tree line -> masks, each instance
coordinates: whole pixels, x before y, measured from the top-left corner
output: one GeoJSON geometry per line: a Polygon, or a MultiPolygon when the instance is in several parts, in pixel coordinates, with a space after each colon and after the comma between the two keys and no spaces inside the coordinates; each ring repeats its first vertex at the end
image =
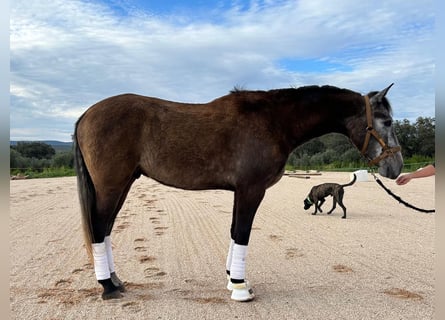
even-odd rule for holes
{"type": "Polygon", "coordinates": [[[19,173],[25,175],[32,177],[45,176],[53,176],[74,175],[74,154],[72,150],[66,151],[57,151],[49,144],[42,142],[17,142],[17,145],[10,145],[10,171],[11,175],[15,175],[19,173]]]}
{"type": "MultiPolygon", "coordinates": [[[[326,170],[351,169],[363,168],[365,164],[360,153],[350,142],[348,138],[339,134],[331,133],[311,140],[296,148],[289,157],[287,164],[288,168],[305,170],[312,169],[326,170]]],[[[74,175],[74,155],[73,150],[56,151],[51,145],[41,142],[20,142],[10,146],[10,162],[11,174],[23,173],[34,177],[38,173],[51,171],[59,173],[55,175],[74,175]]],[[[429,162],[433,162],[435,157],[435,118],[427,117],[418,117],[415,123],[411,123],[407,120],[394,120],[394,128],[399,141],[407,170],[414,170],[416,165],[421,166],[429,162]]]]}

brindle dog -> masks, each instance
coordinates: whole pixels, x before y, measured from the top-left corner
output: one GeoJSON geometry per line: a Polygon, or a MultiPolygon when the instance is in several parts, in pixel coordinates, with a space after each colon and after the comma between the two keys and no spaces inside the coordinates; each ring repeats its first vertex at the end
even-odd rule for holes
{"type": "Polygon", "coordinates": [[[346,220],[346,207],[343,205],[344,187],[349,186],[355,183],[356,179],[356,175],[354,174],[353,180],[349,183],[342,185],[335,183],[326,183],[322,184],[312,187],[312,188],[308,196],[304,201],[304,209],[306,210],[310,208],[315,203],[315,211],[311,215],[316,215],[317,211],[322,212],[321,207],[324,202],[326,197],[330,195],[333,197],[333,206],[331,210],[326,214],[331,214],[336,207],[337,201],[339,205],[343,210],[343,214],[342,218],[346,220]]]}

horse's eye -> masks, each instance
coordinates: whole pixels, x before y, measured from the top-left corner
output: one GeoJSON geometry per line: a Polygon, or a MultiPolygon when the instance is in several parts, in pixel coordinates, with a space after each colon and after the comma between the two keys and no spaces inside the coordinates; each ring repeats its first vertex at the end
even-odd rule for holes
{"type": "Polygon", "coordinates": [[[392,124],[392,120],[386,120],[385,122],[384,120],[384,124],[386,127],[390,127],[392,124]]]}

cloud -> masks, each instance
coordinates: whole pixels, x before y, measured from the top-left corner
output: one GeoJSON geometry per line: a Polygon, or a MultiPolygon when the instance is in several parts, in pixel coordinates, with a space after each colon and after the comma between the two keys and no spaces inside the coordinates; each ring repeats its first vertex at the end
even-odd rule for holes
{"type": "Polygon", "coordinates": [[[225,94],[235,85],[241,85],[248,89],[266,89],[313,84],[329,84],[347,88],[364,93],[384,88],[391,82],[397,83],[389,95],[395,109],[394,117],[414,120],[419,116],[434,116],[433,3],[414,1],[376,1],[371,4],[348,0],[331,3],[319,0],[303,1],[255,1],[249,2],[235,1],[233,6],[201,10],[183,10],[157,15],[130,2],[115,3],[56,0],[28,1],[18,0],[11,3],[11,139],[52,139],[69,140],[74,123],[86,108],[103,98],[125,92],[131,92],[174,100],[192,102],[204,102],[225,94]]]}

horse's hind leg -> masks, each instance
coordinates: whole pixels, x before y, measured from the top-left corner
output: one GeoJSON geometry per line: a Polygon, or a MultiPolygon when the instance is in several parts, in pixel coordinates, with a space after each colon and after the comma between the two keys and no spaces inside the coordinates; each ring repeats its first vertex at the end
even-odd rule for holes
{"type": "Polygon", "coordinates": [[[107,252],[107,256],[110,273],[110,277],[112,282],[115,287],[117,287],[120,292],[124,292],[126,291],[124,283],[119,279],[115,270],[114,259],[112,251],[111,234],[115,219],[118,213],[122,207],[133,182],[135,181],[136,177],[134,177],[127,185],[123,191],[120,198],[110,223],[108,225],[108,229],[106,233],[105,240],[104,238],[107,252]]]}
{"type": "Polygon", "coordinates": [[[110,277],[111,281],[116,288],[121,292],[125,292],[126,291],[124,283],[120,280],[116,273],[114,266],[114,260],[112,250],[112,244],[110,235],[107,235],[104,240],[106,248],[107,255],[107,259],[110,272],[110,277]]]}
{"type": "Polygon", "coordinates": [[[124,292],[125,288],[123,283],[118,277],[115,270],[111,239],[110,235],[115,219],[125,200],[132,183],[134,182],[134,178],[121,190],[106,191],[99,188],[97,192],[97,215],[92,217],[92,222],[94,237],[93,250],[94,266],[97,280],[102,285],[104,290],[102,296],[103,299],[121,298],[120,292],[124,292]]]}
{"type": "Polygon", "coordinates": [[[102,297],[105,301],[107,299],[120,298],[121,296],[120,290],[114,284],[111,279],[110,262],[113,263],[112,259],[108,258],[111,252],[111,240],[106,235],[107,224],[108,224],[110,217],[105,215],[99,210],[97,214],[91,217],[92,226],[94,238],[92,245],[91,243],[94,263],[94,269],[97,281],[102,285],[103,289],[102,297]]]}

